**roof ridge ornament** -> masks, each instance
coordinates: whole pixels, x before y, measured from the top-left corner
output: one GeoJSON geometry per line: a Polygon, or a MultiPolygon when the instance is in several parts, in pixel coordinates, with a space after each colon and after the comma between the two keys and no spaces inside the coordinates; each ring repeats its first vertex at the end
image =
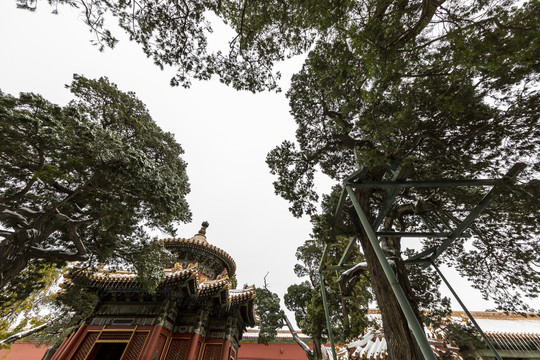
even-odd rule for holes
{"type": "Polygon", "coordinates": [[[203,221],[201,225],[202,226],[201,229],[200,229],[198,234],[203,235],[207,234],[206,233],[206,229],[209,227],[209,223],[207,221],[203,221]]]}
{"type": "Polygon", "coordinates": [[[207,243],[206,234],[206,229],[208,228],[209,224],[207,221],[203,221],[201,225],[201,228],[198,233],[194,235],[191,239],[194,241],[198,241],[200,242],[207,243]]]}

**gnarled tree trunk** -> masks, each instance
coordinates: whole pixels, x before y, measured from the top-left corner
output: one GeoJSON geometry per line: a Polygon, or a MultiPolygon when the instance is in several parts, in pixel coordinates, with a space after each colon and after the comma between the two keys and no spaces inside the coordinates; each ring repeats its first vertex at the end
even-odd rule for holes
{"type": "Polygon", "coordinates": [[[313,356],[314,360],[321,360],[323,359],[322,352],[321,347],[322,349],[322,342],[321,338],[315,337],[316,338],[312,338],[313,344],[313,356]]]}
{"type": "MultiPolygon", "coordinates": [[[[419,347],[410,330],[408,324],[395,295],[381,265],[378,260],[375,252],[354,210],[350,208],[349,213],[352,220],[365,257],[372,287],[381,313],[384,331],[390,357],[397,360],[424,360],[419,347]]],[[[412,294],[405,267],[402,260],[397,255],[396,264],[396,275],[418,318],[418,311],[412,294]]],[[[369,190],[364,190],[357,193],[358,199],[365,213],[369,216],[369,197],[371,194],[369,190]]],[[[395,250],[399,255],[399,249],[397,245],[395,250]]]]}

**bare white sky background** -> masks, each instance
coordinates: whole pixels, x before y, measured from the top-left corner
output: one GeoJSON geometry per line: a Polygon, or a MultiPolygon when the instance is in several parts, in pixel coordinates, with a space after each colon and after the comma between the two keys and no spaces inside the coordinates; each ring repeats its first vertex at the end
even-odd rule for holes
{"type": "MultiPolygon", "coordinates": [[[[93,79],[105,75],[123,91],[134,91],[147,106],[153,118],[161,128],[173,134],[184,149],[191,189],[188,199],[193,215],[193,223],[179,225],[179,236],[189,238],[198,231],[202,221],[207,220],[210,224],[207,234],[208,241],[229,253],[236,261],[239,286],[245,283],[262,286],[265,274],[271,289],[282,297],[288,286],[299,281],[293,272],[296,248],[309,238],[311,227],[308,218],[296,219],[288,211],[289,203],[274,194],[271,175],[265,162],[266,154],[285,139],[293,140],[296,127],[284,93],[258,93],[239,92],[222,84],[216,79],[206,82],[194,82],[190,89],[169,87],[169,81],[175,69],[159,70],[137,45],[129,42],[120,29],[115,34],[120,40],[115,49],[100,53],[96,47],[90,44],[91,35],[77,10],[60,8],[60,15],[51,15],[51,9],[44,0],[39,2],[37,11],[33,13],[15,8],[15,0],[0,0],[0,90],[16,96],[20,92],[34,92],[59,105],[64,105],[73,97],[63,85],[71,83],[74,72],[93,79]]],[[[455,287],[459,290],[466,305],[472,310],[483,310],[494,306],[490,303],[483,301],[478,291],[472,289],[453,271],[443,269],[455,287]]],[[[282,73],[281,88],[287,90],[291,75],[301,68],[304,58],[296,58],[278,65],[282,73]]],[[[227,41],[230,30],[221,24],[214,24],[216,44],[227,41]]],[[[322,175],[317,180],[319,193],[329,191],[331,182],[322,175]]],[[[109,23],[111,27],[115,22],[113,18],[109,23]]],[[[454,308],[459,309],[458,304],[454,301],[454,308]]],[[[295,317],[289,312],[291,320],[295,317]]]]}

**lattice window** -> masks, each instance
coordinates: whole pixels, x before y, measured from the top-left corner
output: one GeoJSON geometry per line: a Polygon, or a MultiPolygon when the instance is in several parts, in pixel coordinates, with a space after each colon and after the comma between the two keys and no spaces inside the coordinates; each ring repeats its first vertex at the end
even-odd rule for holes
{"type": "Polygon", "coordinates": [[[102,332],[101,337],[100,335],[99,340],[109,340],[109,341],[113,340],[117,341],[120,340],[129,340],[131,337],[132,332],[130,331],[109,331],[105,332],[102,332]]]}
{"type": "Polygon", "coordinates": [[[73,357],[72,356],[72,360],[82,360],[87,356],[98,337],[100,333],[96,332],[88,332],[85,337],[83,341],[80,344],[73,357]]]}
{"type": "Polygon", "coordinates": [[[148,337],[148,332],[136,332],[133,337],[129,344],[125,354],[122,360],[136,360],[138,359],[143,347],[147,337],[148,337]]]}
{"type": "Polygon", "coordinates": [[[204,351],[203,360],[220,360],[221,350],[222,345],[220,344],[207,344],[205,347],[204,351]]]}
{"type": "Polygon", "coordinates": [[[232,347],[230,349],[229,359],[232,360],[236,360],[236,354],[237,354],[236,350],[232,347]]]}
{"type": "Polygon", "coordinates": [[[152,357],[152,360],[157,360],[162,351],[164,346],[167,339],[165,335],[160,334],[155,350],[152,357]]]}
{"type": "Polygon", "coordinates": [[[166,360],[186,360],[187,355],[189,347],[189,339],[172,339],[169,348],[167,355],[166,360]]]}

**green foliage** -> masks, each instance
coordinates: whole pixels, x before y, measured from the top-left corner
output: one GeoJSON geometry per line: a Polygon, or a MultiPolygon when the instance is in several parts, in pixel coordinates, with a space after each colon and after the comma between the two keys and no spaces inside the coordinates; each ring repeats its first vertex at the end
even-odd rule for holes
{"type": "MultiPolygon", "coordinates": [[[[72,277],[70,281],[61,285],[64,288],[52,295],[52,298],[47,305],[49,312],[48,318],[50,322],[46,328],[30,337],[31,340],[40,342],[48,345],[52,344],[57,347],[83,322],[87,320],[94,310],[98,300],[97,294],[91,291],[88,291],[89,283],[88,279],[79,277],[72,277]]],[[[80,271],[80,269],[75,268],[68,270],[72,272],[80,271]]]]}
{"type": "MultiPolygon", "coordinates": [[[[40,312],[52,301],[54,289],[52,288],[58,280],[60,271],[56,270],[54,265],[48,264],[42,264],[38,262],[32,262],[26,269],[0,293],[0,341],[23,330],[27,326],[38,326],[48,321],[49,316],[40,312]]],[[[11,344],[6,344],[2,347],[7,348],[11,344]]]]}
{"type": "Polygon", "coordinates": [[[135,255],[133,264],[136,270],[138,279],[142,284],[146,291],[153,293],[164,277],[165,275],[163,269],[166,263],[172,264],[176,258],[171,253],[166,250],[161,242],[154,241],[148,244],[143,245],[140,251],[135,255]]]}
{"type": "Polygon", "coordinates": [[[451,342],[453,342],[461,348],[467,347],[471,348],[471,346],[477,349],[487,348],[487,344],[483,340],[481,336],[471,323],[454,323],[450,322],[445,324],[443,328],[444,328],[446,338],[451,342]]]}
{"type": "Polygon", "coordinates": [[[69,286],[68,286],[61,292],[57,296],[55,305],[67,313],[71,313],[82,319],[84,319],[92,313],[98,300],[98,296],[93,292],[86,289],[89,285],[87,279],[74,278],[69,286]]]}
{"type": "Polygon", "coordinates": [[[155,286],[157,279],[153,260],[162,261],[157,248],[149,244],[144,228],[156,227],[173,234],[175,222],[190,220],[191,216],[185,198],[189,188],[184,162],[179,156],[184,152],[172,135],[164,132],[155,124],[143,103],[132,92],[122,92],[106,78],[95,80],[76,75],[68,87],[76,97],[66,108],[55,105],[35,94],[23,92],[18,98],[0,93],[0,212],[0,222],[4,228],[0,233],[3,240],[0,244],[0,271],[2,275],[2,287],[15,278],[31,259],[39,259],[45,264],[63,264],[67,261],[89,261],[87,265],[106,262],[133,261],[145,276],[150,274],[149,287],[155,286]],[[142,262],[144,254],[148,255],[148,263],[142,262]]]}
{"type": "Polygon", "coordinates": [[[238,283],[237,277],[235,272],[235,274],[231,277],[229,278],[231,283],[231,288],[233,289],[237,289],[238,283]]]}
{"type": "Polygon", "coordinates": [[[265,288],[257,288],[256,293],[257,299],[255,305],[255,311],[260,317],[260,330],[257,342],[267,345],[271,341],[274,339],[277,334],[277,329],[283,325],[283,319],[284,313],[281,309],[279,296],[265,288]]]}
{"type": "MultiPolygon", "coordinates": [[[[392,163],[412,167],[411,178],[418,179],[501,177],[516,161],[524,162],[528,167],[519,177],[519,186],[538,197],[537,175],[540,169],[536,156],[540,149],[540,114],[536,105],[540,99],[538,46],[540,11],[537,1],[517,2],[512,1],[464,3],[459,1],[433,2],[411,1],[403,3],[374,0],[339,2],[331,12],[322,4],[318,6],[299,1],[288,2],[286,10],[276,3],[269,5],[272,9],[251,15],[285,29],[278,33],[258,32],[274,45],[296,33],[304,40],[314,39],[301,72],[294,75],[288,94],[292,113],[297,123],[296,142],[285,141],[268,154],[267,162],[276,178],[275,192],[291,202],[291,210],[294,215],[315,214],[317,197],[314,186],[314,173],[320,170],[339,183],[356,169],[354,153],[362,165],[366,165],[368,180],[381,180],[381,165],[392,163]],[[274,10],[284,16],[266,19],[274,10]]],[[[460,241],[444,254],[444,262],[454,266],[503,311],[532,311],[522,300],[538,297],[540,276],[536,266],[540,259],[538,202],[501,189],[496,200],[474,225],[472,241],[460,241]]],[[[443,216],[449,213],[457,219],[463,219],[485,193],[485,189],[461,188],[457,190],[408,190],[399,194],[396,205],[389,212],[384,226],[403,231],[426,230],[413,212],[399,212],[436,195],[436,208],[430,211],[443,216]]],[[[385,198],[381,192],[366,192],[369,216],[374,217],[385,198]]],[[[427,239],[422,243],[425,248],[435,245],[438,239],[427,239]]],[[[395,253],[401,254],[400,244],[395,244],[395,253]]]]}
{"type": "MultiPolygon", "coordinates": [[[[289,286],[284,298],[286,307],[295,313],[295,320],[305,334],[319,341],[327,337],[326,321],[320,288],[319,265],[322,258],[324,243],[320,238],[329,238],[331,216],[325,210],[330,210],[330,206],[336,197],[331,196],[325,196],[323,204],[323,213],[317,216],[312,216],[312,222],[314,226],[314,240],[308,240],[297,249],[296,256],[299,262],[294,269],[296,275],[307,280],[300,283],[289,286]]],[[[368,281],[363,276],[353,286],[348,296],[344,296],[338,281],[338,276],[336,272],[324,271],[324,277],[329,313],[336,341],[345,341],[361,334],[369,322],[366,316],[371,295],[368,281]]],[[[330,243],[328,260],[323,265],[335,265],[345,249],[349,239],[345,237],[337,237],[330,243]]],[[[351,252],[351,258],[362,260],[361,256],[356,245],[351,252]]]]}
{"type": "MultiPolygon", "coordinates": [[[[254,2],[249,7],[245,2],[235,1],[209,0],[165,1],[146,0],[135,2],[124,1],[76,0],[47,1],[53,8],[53,13],[58,13],[63,6],[81,8],[81,17],[90,30],[94,38],[91,42],[101,51],[107,48],[114,48],[119,41],[105,20],[114,17],[121,29],[129,35],[129,39],[139,45],[147,56],[161,69],[170,66],[177,69],[177,73],[171,80],[171,85],[189,87],[192,79],[207,80],[215,75],[219,76],[220,81],[239,89],[254,91],[277,88],[276,80],[280,77],[279,73],[272,70],[273,63],[291,54],[261,39],[249,38],[243,34],[263,30],[268,26],[257,19],[249,23],[245,22],[252,11],[261,11],[262,7],[254,2]],[[239,29],[240,35],[231,39],[225,51],[219,50],[214,51],[209,45],[213,30],[209,20],[217,16],[233,27],[239,29]]],[[[38,0],[16,0],[17,6],[23,9],[36,11],[38,0]]],[[[306,48],[307,44],[300,47],[302,51],[306,48]]]]}

